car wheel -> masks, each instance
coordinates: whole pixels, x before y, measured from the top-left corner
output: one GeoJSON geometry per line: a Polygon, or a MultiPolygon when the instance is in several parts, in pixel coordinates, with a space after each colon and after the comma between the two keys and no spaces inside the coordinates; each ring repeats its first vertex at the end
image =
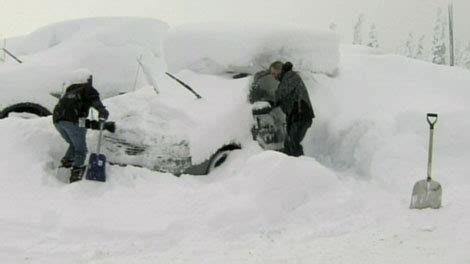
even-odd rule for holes
{"type": "Polygon", "coordinates": [[[51,115],[50,111],[44,107],[38,104],[30,103],[18,103],[5,108],[0,113],[0,119],[8,117],[11,113],[24,113],[33,114],[40,117],[51,115]]]}
{"type": "Polygon", "coordinates": [[[208,168],[208,173],[219,167],[226,161],[231,150],[220,150],[212,157],[211,162],[208,168]]]}
{"type": "Polygon", "coordinates": [[[188,168],[184,172],[185,174],[196,175],[206,175],[216,168],[220,167],[226,160],[230,152],[234,150],[241,149],[241,146],[238,144],[231,144],[225,146],[221,148],[214,154],[210,158],[199,164],[194,164],[188,168]]]}

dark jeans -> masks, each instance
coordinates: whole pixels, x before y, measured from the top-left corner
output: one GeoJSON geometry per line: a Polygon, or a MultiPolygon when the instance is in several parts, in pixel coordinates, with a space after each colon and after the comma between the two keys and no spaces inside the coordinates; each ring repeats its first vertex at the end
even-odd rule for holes
{"type": "Polygon", "coordinates": [[[73,123],[68,121],[60,121],[54,124],[56,128],[61,135],[64,139],[69,145],[67,150],[63,159],[68,160],[73,160],[73,167],[83,167],[85,163],[87,153],[86,136],[86,128],[79,127],[78,124],[73,123]]]}
{"type": "Polygon", "coordinates": [[[288,118],[287,125],[287,135],[284,144],[284,153],[290,156],[298,157],[304,155],[303,148],[301,144],[300,144],[305,136],[307,130],[311,127],[312,123],[312,119],[298,120],[290,122],[288,118]]]}

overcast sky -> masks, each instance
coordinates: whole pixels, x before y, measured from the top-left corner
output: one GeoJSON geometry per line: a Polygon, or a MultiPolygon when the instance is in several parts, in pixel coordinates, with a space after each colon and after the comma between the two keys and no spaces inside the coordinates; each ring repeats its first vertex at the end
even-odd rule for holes
{"type": "MultiPolygon", "coordinates": [[[[153,17],[167,22],[171,25],[176,25],[188,22],[213,21],[240,22],[260,22],[272,24],[276,24],[285,22],[310,26],[314,28],[327,29],[332,22],[338,25],[337,31],[341,34],[343,42],[350,42],[354,23],[361,12],[365,14],[367,29],[372,21],[376,24],[380,35],[379,39],[382,45],[391,49],[401,43],[411,30],[417,35],[423,33],[430,35],[435,16],[437,6],[447,7],[447,0],[289,0],[239,0],[235,1],[217,0],[69,0],[0,0],[0,34],[4,37],[16,36],[26,34],[42,26],[55,22],[71,19],[98,16],[126,16],[153,17]]],[[[470,41],[470,0],[453,0],[455,9],[456,31],[456,38],[465,43],[470,41]]]]}

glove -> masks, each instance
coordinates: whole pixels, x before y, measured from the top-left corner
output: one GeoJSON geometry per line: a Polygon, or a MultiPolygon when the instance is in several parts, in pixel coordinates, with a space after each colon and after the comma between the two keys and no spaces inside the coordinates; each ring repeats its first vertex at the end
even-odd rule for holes
{"type": "Polygon", "coordinates": [[[99,110],[99,119],[107,120],[109,116],[109,112],[104,108],[103,108],[99,110]]]}
{"type": "MultiPolygon", "coordinates": [[[[87,119],[85,124],[86,128],[94,130],[99,130],[100,128],[100,122],[93,120],[89,120],[87,119]]],[[[113,133],[115,132],[116,128],[115,122],[111,121],[107,121],[109,122],[104,122],[104,124],[103,129],[113,133]]]]}

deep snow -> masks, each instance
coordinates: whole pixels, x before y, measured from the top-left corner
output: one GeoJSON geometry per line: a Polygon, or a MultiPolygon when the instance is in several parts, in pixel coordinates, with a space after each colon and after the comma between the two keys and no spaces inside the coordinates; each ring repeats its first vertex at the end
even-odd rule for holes
{"type": "MultiPolygon", "coordinates": [[[[224,165],[205,177],[183,176],[179,178],[141,168],[108,166],[109,181],[104,184],[86,181],[68,185],[56,180],[54,169],[65,149],[65,144],[53,127],[50,118],[25,119],[13,118],[0,120],[0,173],[2,181],[0,188],[0,234],[0,259],[2,263],[348,263],[469,263],[470,230],[469,189],[469,142],[466,129],[470,127],[468,102],[470,98],[470,74],[467,70],[433,65],[396,56],[347,47],[342,52],[341,63],[336,77],[301,72],[310,92],[317,116],[304,141],[307,157],[293,158],[276,152],[264,151],[247,135],[243,140],[243,149],[233,152],[224,165]],[[426,112],[439,112],[435,135],[434,176],[443,186],[443,207],[438,210],[408,210],[413,183],[425,177],[429,129],[425,119],[426,112]]],[[[183,75],[192,75],[184,70],[183,75]]]]}
{"type": "Polygon", "coordinates": [[[135,82],[139,88],[147,83],[142,73],[136,80],[137,60],[140,56],[144,65],[150,65],[148,71],[156,74],[166,69],[166,64],[163,58],[163,41],[169,26],[165,23],[154,19],[134,18],[124,18],[96,18],[67,21],[46,26],[35,31],[30,34],[7,41],[7,48],[24,62],[20,64],[8,57],[7,62],[0,65],[0,110],[15,103],[33,102],[38,103],[47,108],[51,111],[57,100],[50,93],[60,93],[64,88],[71,72],[79,68],[87,68],[94,73],[94,84],[99,87],[102,96],[107,97],[134,90],[135,82]]]}
{"type": "Polygon", "coordinates": [[[168,35],[164,42],[164,51],[169,70],[176,71],[187,69],[202,73],[219,74],[229,71],[236,72],[255,73],[260,70],[264,70],[273,62],[277,60],[285,61],[289,60],[295,64],[298,69],[308,72],[317,72],[329,74],[334,74],[338,67],[339,61],[339,39],[337,35],[331,32],[314,30],[304,27],[276,27],[267,25],[245,24],[221,24],[200,23],[179,26],[169,30],[168,35]]]}

